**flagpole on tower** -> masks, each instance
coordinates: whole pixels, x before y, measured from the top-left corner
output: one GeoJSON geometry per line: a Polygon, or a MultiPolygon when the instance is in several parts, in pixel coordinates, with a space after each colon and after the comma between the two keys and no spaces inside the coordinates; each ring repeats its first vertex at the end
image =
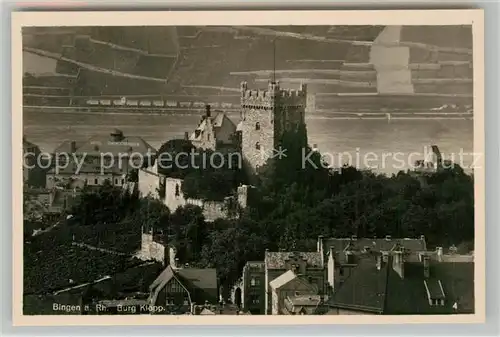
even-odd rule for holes
{"type": "Polygon", "coordinates": [[[276,83],[276,73],[275,75],[276,67],[276,38],[274,38],[273,41],[273,67],[272,82],[275,83],[276,83]]]}

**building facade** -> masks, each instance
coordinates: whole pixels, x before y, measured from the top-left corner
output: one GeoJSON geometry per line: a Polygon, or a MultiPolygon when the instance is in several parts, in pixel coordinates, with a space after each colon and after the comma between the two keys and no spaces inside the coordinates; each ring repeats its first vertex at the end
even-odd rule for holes
{"type": "Polygon", "coordinates": [[[43,160],[49,159],[41,157],[41,151],[39,147],[31,142],[27,140],[25,136],[23,136],[23,183],[29,187],[45,187],[45,176],[46,170],[41,167],[46,164],[43,160]]]}
{"type": "Polygon", "coordinates": [[[266,315],[272,314],[272,291],[271,282],[289,271],[291,271],[305,280],[317,289],[317,294],[321,295],[325,295],[327,290],[326,273],[324,262],[321,254],[317,252],[270,252],[266,251],[265,256],[265,281],[266,289],[264,294],[265,310],[266,315]]]}
{"type": "Polygon", "coordinates": [[[265,282],[265,265],[263,261],[248,261],[243,268],[243,274],[241,284],[235,289],[233,302],[237,305],[241,306],[242,310],[248,311],[254,314],[264,314],[265,308],[265,304],[264,302],[266,285],[265,282]]]}
{"type": "Polygon", "coordinates": [[[59,164],[51,168],[47,174],[46,186],[49,188],[57,186],[64,187],[79,182],[84,185],[95,186],[101,186],[107,182],[115,186],[123,186],[133,174],[137,168],[153,166],[156,150],[140,137],[134,136],[125,136],[121,130],[115,130],[107,136],[99,136],[93,137],[86,142],[66,141],[54,150],[53,160],[59,164]]]}
{"type": "Polygon", "coordinates": [[[351,273],[329,299],[327,303],[329,310],[326,314],[337,315],[341,314],[358,315],[392,315],[453,314],[469,314],[474,313],[474,263],[473,255],[442,254],[441,248],[431,252],[420,252],[418,260],[412,260],[410,255],[405,254],[403,248],[389,252],[386,257],[381,253],[373,253],[371,258],[366,258],[361,261],[352,269],[351,273]]]}
{"type": "Polygon", "coordinates": [[[197,127],[189,137],[189,139],[196,148],[209,150],[213,150],[230,147],[236,148],[236,125],[227,116],[224,112],[216,111],[213,116],[210,105],[206,105],[204,113],[197,127]]]}
{"type": "Polygon", "coordinates": [[[209,268],[202,269],[198,268],[179,267],[175,255],[175,250],[169,250],[169,264],[150,286],[150,295],[148,299],[149,306],[159,306],[166,309],[161,313],[180,314],[193,313],[195,305],[215,305],[219,304],[218,284],[216,270],[209,268]]]}
{"type": "Polygon", "coordinates": [[[307,101],[307,86],[302,84],[298,90],[289,90],[281,88],[279,82],[269,82],[267,90],[253,90],[249,89],[245,81],[241,85],[241,121],[237,128],[241,133],[241,149],[243,157],[250,170],[255,172],[260,166],[264,165],[273,153],[273,149],[276,149],[282,136],[285,131],[294,130],[300,125],[305,125],[305,112],[307,101]]]}

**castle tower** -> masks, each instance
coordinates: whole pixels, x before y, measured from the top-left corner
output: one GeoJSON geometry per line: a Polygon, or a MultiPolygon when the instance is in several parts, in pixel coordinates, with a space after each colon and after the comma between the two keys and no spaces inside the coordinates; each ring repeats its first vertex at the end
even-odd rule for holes
{"type": "Polygon", "coordinates": [[[307,89],[305,84],[301,84],[299,90],[284,89],[280,88],[279,82],[269,82],[267,90],[249,90],[246,82],[241,82],[241,146],[243,158],[253,171],[264,165],[278,145],[280,139],[285,131],[294,130],[300,125],[305,123],[305,111],[307,103],[307,89]]]}

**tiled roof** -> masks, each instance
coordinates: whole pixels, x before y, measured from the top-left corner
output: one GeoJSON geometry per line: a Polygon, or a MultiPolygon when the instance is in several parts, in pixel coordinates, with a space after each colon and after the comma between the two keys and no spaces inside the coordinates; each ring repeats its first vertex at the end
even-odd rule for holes
{"type": "Polygon", "coordinates": [[[175,271],[182,279],[186,280],[195,287],[202,289],[208,289],[212,290],[217,289],[217,278],[216,269],[206,268],[207,269],[189,268],[183,269],[176,269],[175,271]]]}
{"type": "Polygon", "coordinates": [[[54,149],[53,153],[56,154],[69,153],[67,154],[73,153],[72,144],[72,142],[74,142],[75,150],[79,150],[77,149],[86,143],[80,141],[80,142],[68,140],[65,140],[64,142],[59,145],[56,149],[54,149]]]}
{"type": "Polygon", "coordinates": [[[305,306],[318,305],[321,300],[321,296],[319,295],[302,295],[298,296],[290,296],[288,297],[288,301],[295,306],[305,306]]]}
{"type": "Polygon", "coordinates": [[[387,264],[379,271],[373,263],[367,260],[363,260],[358,266],[354,268],[351,274],[339,288],[333,296],[331,303],[340,307],[356,309],[358,308],[364,311],[379,313],[383,313],[386,291],[388,268],[387,264]]]}
{"type": "Polygon", "coordinates": [[[176,278],[186,289],[193,296],[197,294],[199,295],[205,293],[206,295],[195,297],[202,298],[216,297],[217,289],[217,281],[216,270],[208,268],[206,269],[191,268],[179,269],[173,269],[169,264],[154,281],[150,286],[150,290],[154,291],[153,298],[154,302],[160,291],[172,278],[176,278]]]}
{"type": "Polygon", "coordinates": [[[285,285],[297,277],[295,273],[293,271],[289,270],[270,282],[269,284],[272,289],[278,289],[283,286],[285,285]]]}
{"type": "Polygon", "coordinates": [[[351,274],[337,290],[329,301],[329,306],[360,311],[384,314],[435,314],[458,313],[474,313],[474,264],[467,262],[430,262],[430,276],[427,282],[429,284],[442,285],[445,296],[445,306],[430,306],[429,300],[424,282],[425,278],[422,263],[406,262],[404,266],[404,279],[392,269],[391,262],[385,263],[381,270],[377,270],[374,261],[365,260],[354,268],[351,274]],[[457,309],[452,308],[456,302],[457,309]]]}
{"type": "MultiPolygon", "coordinates": [[[[210,117],[211,124],[214,130],[216,140],[218,135],[218,130],[225,124],[230,125],[236,132],[236,126],[231,119],[230,120],[224,112],[219,112],[214,116],[210,117]]],[[[205,116],[195,130],[205,131],[207,127],[207,119],[205,116]]],[[[199,140],[201,136],[201,131],[198,135],[195,131],[190,135],[190,140],[194,141],[199,140]]]]}
{"type": "MultiPolygon", "coordinates": [[[[348,263],[345,252],[347,251],[351,252],[354,260],[358,260],[363,255],[369,255],[374,252],[391,251],[398,250],[402,248],[404,249],[406,255],[415,255],[419,252],[426,251],[426,247],[425,238],[414,239],[406,238],[401,239],[385,238],[328,238],[322,239],[323,245],[323,254],[329,254],[330,248],[333,248],[336,253],[336,262],[341,264],[348,263]]],[[[418,257],[413,256],[418,260],[418,257]]]]}
{"type": "Polygon", "coordinates": [[[23,136],[23,148],[24,150],[32,148],[37,148],[39,147],[35,144],[29,141],[25,138],[23,136]]]}
{"type": "Polygon", "coordinates": [[[265,252],[265,258],[266,268],[271,269],[284,269],[286,261],[291,257],[297,256],[306,261],[308,267],[313,267],[322,268],[322,260],[321,253],[317,252],[265,252]]]}
{"type": "MultiPolygon", "coordinates": [[[[122,165],[121,169],[117,164],[107,169],[107,166],[102,166],[98,163],[86,163],[82,163],[78,172],[82,174],[88,173],[101,174],[101,169],[104,174],[122,175],[126,175],[126,165],[122,165]]],[[[59,167],[57,174],[64,175],[74,175],[78,168],[79,167],[77,163],[71,160],[66,166],[59,167]]],[[[50,174],[56,174],[56,171],[55,167],[50,169],[47,173],[50,174]]]]}
{"type": "MultiPolygon", "coordinates": [[[[126,136],[119,130],[115,130],[110,135],[104,136],[95,136],[84,142],[78,142],[76,148],[76,153],[81,154],[85,153],[86,155],[93,156],[99,156],[103,153],[111,153],[117,156],[118,154],[135,153],[147,154],[148,150],[152,154],[156,154],[156,150],[143,139],[137,136],[126,136]]],[[[53,151],[57,153],[67,152],[71,153],[71,141],[65,141],[53,151]]]]}
{"type": "Polygon", "coordinates": [[[397,244],[401,245],[407,251],[425,251],[426,247],[425,238],[411,239],[413,238],[359,238],[355,239],[351,238],[325,238],[323,241],[323,248],[325,252],[329,251],[330,247],[334,247],[336,252],[343,251],[348,245],[350,251],[363,251],[366,247],[373,251],[389,251],[397,244]]]}

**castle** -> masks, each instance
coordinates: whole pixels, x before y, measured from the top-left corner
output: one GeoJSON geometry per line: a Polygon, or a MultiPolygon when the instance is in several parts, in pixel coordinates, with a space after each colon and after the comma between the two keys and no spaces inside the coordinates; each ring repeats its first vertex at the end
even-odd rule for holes
{"type": "MultiPolygon", "coordinates": [[[[237,126],[222,112],[218,111],[214,117],[211,113],[210,106],[206,106],[206,110],[200,122],[194,132],[185,136],[197,148],[216,150],[229,150],[234,149],[241,152],[243,163],[248,169],[249,174],[256,174],[258,170],[273,154],[278,147],[281,138],[286,131],[292,131],[305,124],[305,114],[308,97],[306,85],[302,84],[298,90],[282,89],[278,82],[270,82],[266,90],[250,90],[246,82],[241,82],[241,120],[237,126]]],[[[160,175],[155,164],[152,168],[139,170],[139,191],[144,195],[151,195],[162,200],[172,212],[181,206],[188,204],[200,206],[207,220],[212,221],[218,218],[226,218],[231,217],[231,208],[236,204],[245,209],[250,186],[245,185],[238,187],[236,194],[220,202],[184,198],[182,194],[182,179],[171,178],[160,175]],[[161,196],[157,192],[164,186],[165,194],[161,196]]]]}
{"type": "Polygon", "coordinates": [[[280,139],[284,132],[294,130],[300,125],[305,125],[305,114],[307,102],[307,88],[305,84],[301,84],[299,90],[282,89],[278,82],[269,82],[267,90],[252,90],[248,88],[247,82],[241,82],[241,121],[238,125],[237,130],[240,134],[241,150],[243,158],[250,168],[254,172],[268,160],[272,155],[278,144],[280,139]]]}

